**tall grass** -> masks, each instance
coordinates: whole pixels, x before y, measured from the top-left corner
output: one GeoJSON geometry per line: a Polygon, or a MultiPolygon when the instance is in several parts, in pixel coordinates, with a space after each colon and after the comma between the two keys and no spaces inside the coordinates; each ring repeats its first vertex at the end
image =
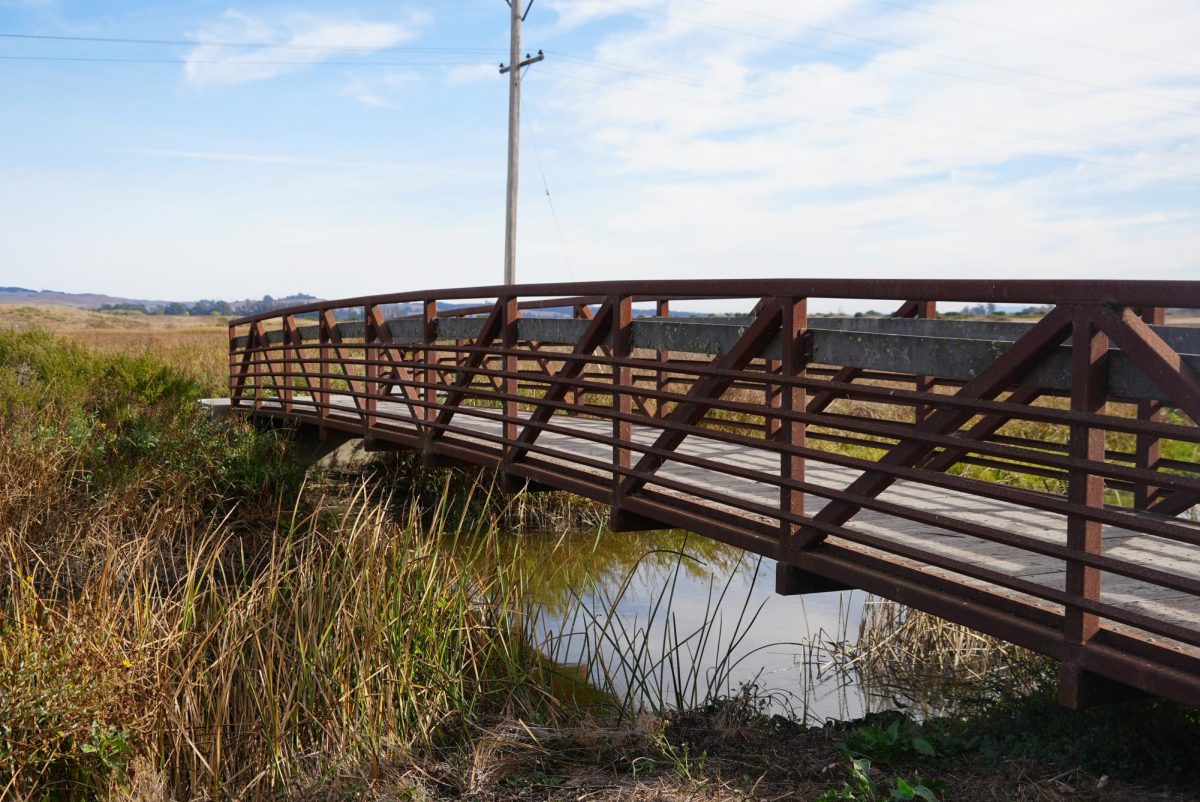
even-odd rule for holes
{"type": "Polygon", "coordinates": [[[359,495],[334,499],[300,488],[301,469],[289,459],[286,436],[245,426],[209,423],[191,403],[206,391],[203,380],[148,356],[98,355],[34,332],[0,334],[0,418],[5,440],[0,456],[0,798],[85,798],[151,786],[177,797],[252,797],[314,781],[346,762],[375,759],[389,750],[431,751],[459,741],[482,716],[539,704],[534,661],[522,639],[518,583],[498,565],[484,575],[475,569],[497,530],[490,519],[452,513],[443,503],[431,517],[395,520],[392,506],[359,495]]]}
{"type": "Polygon", "coordinates": [[[450,537],[483,549],[495,531],[466,518],[426,526],[389,521],[383,509],[355,502],[339,517],[326,516],[319,501],[308,514],[288,519],[253,551],[221,525],[203,531],[145,532],[138,510],[111,510],[105,523],[128,534],[118,546],[111,541],[80,570],[72,556],[96,546],[65,539],[55,560],[36,553],[18,530],[4,532],[4,593],[0,619],[0,772],[15,797],[101,792],[111,783],[132,782],[131,767],[142,764],[177,794],[239,797],[315,779],[304,768],[327,770],[399,749],[417,751],[453,745],[485,714],[536,713],[535,663],[521,638],[518,589],[503,573],[479,576],[469,552],[439,542],[450,537]],[[169,564],[152,541],[163,534],[178,537],[178,548],[169,564]]]}

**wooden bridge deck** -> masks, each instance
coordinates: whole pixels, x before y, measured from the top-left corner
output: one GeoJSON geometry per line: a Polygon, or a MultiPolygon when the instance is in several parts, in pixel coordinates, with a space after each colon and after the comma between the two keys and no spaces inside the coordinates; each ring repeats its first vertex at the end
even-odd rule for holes
{"type": "MultiPolygon", "coordinates": [[[[1065,590],[1066,570],[1062,560],[871,510],[862,510],[847,526],[894,542],[962,560],[1059,591],[1065,590]]],[[[878,498],[983,524],[1000,525],[1016,533],[1066,546],[1067,517],[1014,504],[900,480],[878,498]]],[[[1101,599],[1116,606],[1186,626],[1200,628],[1200,597],[1173,591],[1146,582],[1108,574],[1101,584],[1101,599]]],[[[1200,546],[1178,543],[1113,526],[1103,527],[1103,553],[1143,565],[1159,566],[1179,575],[1200,579],[1200,546]]],[[[612,473],[582,465],[580,457],[608,463],[612,448],[585,436],[600,438],[611,433],[611,422],[558,414],[553,419],[554,425],[577,431],[581,437],[548,430],[538,439],[539,445],[561,455],[539,457],[593,474],[607,486],[612,473]]],[[[670,461],[657,471],[662,478],[701,490],[718,485],[729,496],[770,507],[777,503],[778,487],[767,484],[670,461]]],[[[963,583],[1061,616],[1063,607],[1029,595],[991,585],[913,560],[832,536],[828,543],[900,564],[922,574],[963,583]]],[[[714,459],[778,476],[780,463],[774,454],[689,435],[676,450],[681,454],[714,459]]],[[[455,425],[484,435],[476,439],[460,433],[446,435],[445,441],[475,448],[489,448],[502,437],[502,423],[471,414],[473,407],[462,407],[455,425]]],[[[847,486],[862,473],[836,464],[808,462],[806,479],[836,490],[847,486]]],[[[334,409],[324,424],[361,430],[361,418],[352,396],[332,395],[334,409]]],[[[407,404],[380,400],[377,411],[400,424],[392,434],[420,435],[418,426],[404,427],[403,420],[412,421],[407,404]]],[[[1150,636],[1111,621],[1105,627],[1200,658],[1200,648],[1150,636]]],[[[293,419],[309,414],[318,423],[311,396],[295,395],[293,419]]],[[[649,446],[660,433],[656,427],[632,426],[632,441],[649,446]]],[[[806,494],[805,513],[816,514],[829,502],[823,497],[806,494]]],[[[742,541],[735,543],[774,559],[778,556],[768,542],[763,549],[742,541]]],[[[389,436],[389,429],[371,433],[377,439],[402,444],[409,439],[389,436]]],[[[689,499],[689,494],[681,488],[662,488],[665,494],[689,499]]],[[[694,502],[720,510],[723,506],[691,495],[694,502]]],[[[277,401],[265,400],[264,413],[280,409],[277,401]]],[[[474,408],[479,414],[495,414],[496,409],[474,408]]],[[[765,523],[774,522],[766,515],[757,517],[765,523]]]]}

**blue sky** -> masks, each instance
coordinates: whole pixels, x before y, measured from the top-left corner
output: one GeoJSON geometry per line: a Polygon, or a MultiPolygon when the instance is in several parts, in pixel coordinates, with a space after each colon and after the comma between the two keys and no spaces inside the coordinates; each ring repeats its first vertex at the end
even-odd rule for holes
{"type": "MultiPolygon", "coordinates": [[[[768,276],[1112,277],[1200,278],[1200,6],[1192,0],[1050,4],[1028,0],[825,0],[801,3],[764,0],[536,0],[526,30],[527,49],[548,53],[526,76],[519,271],[521,281],[768,276]]],[[[507,8],[502,0],[305,3],[0,0],[0,110],[0,284],[156,298],[245,297],[305,292],[327,297],[498,282],[502,266],[506,84],[495,70],[507,48],[507,8]],[[162,45],[13,36],[161,40],[162,45]]]]}

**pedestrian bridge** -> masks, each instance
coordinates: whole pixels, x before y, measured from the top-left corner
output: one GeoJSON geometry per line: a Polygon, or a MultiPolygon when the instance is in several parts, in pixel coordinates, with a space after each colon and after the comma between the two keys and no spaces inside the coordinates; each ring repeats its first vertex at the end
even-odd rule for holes
{"type": "Polygon", "coordinates": [[[1061,701],[1077,707],[1124,686],[1200,705],[1200,427],[1200,329],[1168,325],[1167,308],[1200,309],[1200,282],[1085,281],[723,280],[523,285],[426,291],[318,302],[233,320],[230,324],[230,405],[235,412],[293,421],[365,438],[370,447],[410,449],[436,459],[487,466],[513,488],[568,490],[610,505],[612,531],[680,527],[778,560],[777,587],[782,594],[860,588],[1035,650],[1061,661],[1061,701]],[[971,319],[936,314],[966,304],[1038,306],[1027,318],[971,319]],[[810,315],[807,308],[837,308],[831,300],[891,313],[858,317],[810,315]]]}

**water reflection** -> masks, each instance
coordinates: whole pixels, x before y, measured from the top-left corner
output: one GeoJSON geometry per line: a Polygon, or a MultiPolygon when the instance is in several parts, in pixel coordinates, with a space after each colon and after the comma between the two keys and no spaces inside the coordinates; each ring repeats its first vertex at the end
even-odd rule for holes
{"type": "Polygon", "coordinates": [[[693,706],[717,695],[731,695],[747,684],[755,685],[771,711],[817,721],[854,718],[896,704],[890,699],[875,695],[840,658],[857,638],[866,595],[856,591],[789,597],[774,594],[774,563],[708,539],[678,531],[611,534],[604,532],[559,534],[527,532],[509,540],[515,553],[505,556],[521,568],[528,595],[538,612],[535,632],[544,654],[567,673],[646,706],[693,706]]]}

